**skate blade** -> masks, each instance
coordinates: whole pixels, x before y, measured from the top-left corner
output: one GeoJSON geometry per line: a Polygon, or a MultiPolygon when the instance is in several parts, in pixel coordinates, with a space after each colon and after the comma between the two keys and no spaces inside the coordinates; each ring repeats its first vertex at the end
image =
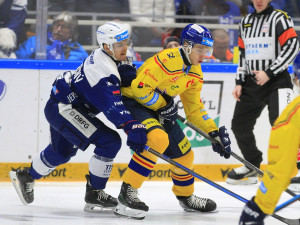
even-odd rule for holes
{"type": "Polygon", "coordinates": [[[15,171],[10,171],[9,174],[9,176],[14,186],[15,190],[16,190],[19,197],[21,201],[24,205],[27,205],[28,204],[24,198],[20,188],[19,185],[18,179],[15,171]]]}
{"type": "Polygon", "coordinates": [[[220,211],[216,210],[215,210],[207,212],[203,212],[196,210],[188,209],[184,209],[184,211],[192,213],[197,213],[206,214],[217,213],[220,211]]]}
{"type": "Polygon", "coordinates": [[[124,217],[133,219],[140,220],[144,219],[145,217],[146,212],[141,210],[136,209],[132,209],[120,203],[119,203],[115,209],[114,211],[115,215],[124,217]]]}
{"type": "Polygon", "coordinates": [[[100,205],[96,204],[86,203],[84,207],[84,211],[87,212],[97,213],[104,212],[104,213],[107,212],[114,212],[112,211],[116,208],[114,207],[104,207],[100,205]]]}
{"type": "Polygon", "coordinates": [[[259,182],[259,178],[257,177],[246,177],[248,178],[239,179],[241,180],[236,180],[229,178],[226,179],[226,183],[234,185],[246,185],[257,184],[259,182]]]}

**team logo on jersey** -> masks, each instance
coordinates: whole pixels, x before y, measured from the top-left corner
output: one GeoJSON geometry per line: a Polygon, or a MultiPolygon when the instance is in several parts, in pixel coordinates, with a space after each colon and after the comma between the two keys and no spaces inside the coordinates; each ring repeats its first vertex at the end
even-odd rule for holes
{"type": "Polygon", "coordinates": [[[166,55],[171,59],[171,58],[175,58],[174,54],[172,53],[174,52],[170,52],[170,53],[166,55]]]}
{"type": "Polygon", "coordinates": [[[0,81],[0,101],[3,99],[6,93],[7,87],[5,83],[1,80],[0,81]]]}
{"type": "Polygon", "coordinates": [[[143,82],[139,82],[138,88],[143,88],[144,87],[144,83],[143,82]]]}
{"type": "Polygon", "coordinates": [[[268,23],[264,23],[261,30],[262,33],[266,33],[269,32],[269,24],[268,23]]]}
{"type": "Polygon", "coordinates": [[[120,96],[121,95],[120,90],[117,90],[112,92],[114,96],[120,96]]]}
{"type": "Polygon", "coordinates": [[[195,82],[193,78],[192,80],[188,81],[186,85],[187,88],[189,88],[189,85],[193,85],[195,82]]]}

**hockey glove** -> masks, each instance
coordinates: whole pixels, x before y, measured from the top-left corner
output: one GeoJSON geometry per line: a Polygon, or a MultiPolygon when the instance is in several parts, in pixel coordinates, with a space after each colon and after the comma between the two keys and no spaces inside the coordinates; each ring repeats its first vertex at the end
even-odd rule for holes
{"type": "Polygon", "coordinates": [[[127,145],[134,151],[138,153],[140,153],[144,150],[147,139],[146,129],[145,125],[139,123],[135,120],[131,120],[125,124],[123,128],[126,134],[128,134],[127,141],[127,145]]]}
{"type": "Polygon", "coordinates": [[[256,225],[264,225],[264,221],[263,221],[266,215],[266,213],[265,215],[254,201],[254,197],[248,202],[247,202],[243,210],[239,221],[239,225],[245,225],[249,224],[256,225]]]}
{"type": "Polygon", "coordinates": [[[173,98],[167,95],[163,95],[167,103],[167,105],[161,108],[160,108],[156,111],[159,117],[165,120],[171,121],[175,121],[177,119],[178,109],[176,104],[175,103],[173,98]]]}
{"type": "Polygon", "coordinates": [[[126,87],[131,86],[131,82],[136,78],[136,66],[134,64],[132,65],[123,64],[119,66],[118,69],[120,75],[121,81],[121,87],[126,87]]]}
{"type": "Polygon", "coordinates": [[[230,145],[231,143],[229,136],[228,132],[227,134],[227,128],[226,130],[225,126],[223,126],[219,128],[219,131],[215,131],[208,133],[210,137],[214,138],[215,139],[220,142],[221,144],[214,144],[212,142],[212,146],[213,150],[214,151],[220,154],[220,156],[221,156],[227,159],[230,157],[231,149],[230,145]],[[224,151],[222,146],[220,145],[222,144],[224,146],[225,151],[224,151]]]}

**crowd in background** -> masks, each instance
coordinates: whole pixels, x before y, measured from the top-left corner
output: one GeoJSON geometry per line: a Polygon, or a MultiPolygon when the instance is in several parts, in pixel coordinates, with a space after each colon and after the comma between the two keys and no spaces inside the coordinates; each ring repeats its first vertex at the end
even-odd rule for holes
{"type": "MultiPolygon", "coordinates": [[[[171,23],[226,24],[238,24],[241,17],[253,11],[250,0],[154,0],[148,1],[134,0],[48,0],[48,12],[54,12],[58,14],[48,17],[54,20],[52,24],[48,25],[47,52],[47,59],[72,60],[83,60],[92,50],[83,47],[93,45],[92,40],[95,33],[92,26],[78,25],[77,20],[91,20],[91,16],[74,16],[77,12],[94,13],[106,13],[106,16],[98,16],[96,20],[109,20],[134,21],[144,24],[148,24],[152,22],[171,23]],[[107,14],[121,15],[112,17],[107,14]],[[199,18],[186,16],[202,16],[199,18]]],[[[9,28],[7,29],[0,29],[0,58],[6,58],[35,59],[35,25],[25,23],[25,18],[35,18],[36,15],[26,13],[36,11],[36,0],[0,0],[0,28],[9,28]]],[[[131,36],[134,46],[151,47],[164,47],[165,39],[170,36],[179,38],[182,28],[144,27],[138,27],[130,26],[131,36]]],[[[215,38],[214,55],[206,60],[208,62],[233,62],[233,49],[237,45],[238,37],[238,33],[237,29],[211,29],[215,38]]],[[[276,8],[287,12],[294,20],[295,26],[300,25],[300,0],[273,0],[271,4],[276,8]]],[[[144,61],[151,56],[156,52],[135,52],[134,60],[144,61]]]]}

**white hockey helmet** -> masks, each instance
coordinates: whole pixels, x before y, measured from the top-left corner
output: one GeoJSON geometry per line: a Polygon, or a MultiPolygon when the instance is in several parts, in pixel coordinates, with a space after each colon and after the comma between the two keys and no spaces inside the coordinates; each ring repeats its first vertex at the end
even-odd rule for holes
{"type": "Polygon", "coordinates": [[[113,51],[113,44],[126,39],[129,39],[130,35],[126,25],[120,23],[112,22],[108,22],[103,25],[99,26],[99,27],[97,31],[97,40],[100,47],[102,50],[104,44],[107,44],[108,48],[112,51],[113,51]]]}

